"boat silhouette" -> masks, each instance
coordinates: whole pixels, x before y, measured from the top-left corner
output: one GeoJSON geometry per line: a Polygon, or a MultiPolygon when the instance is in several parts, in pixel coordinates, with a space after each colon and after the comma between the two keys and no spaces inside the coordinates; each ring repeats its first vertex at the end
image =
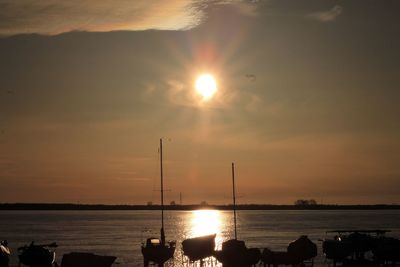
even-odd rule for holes
{"type": "Polygon", "coordinates": [[[356,264],[366,266],[367,264],[375,266],[388,266],[386,265],[398,266],[400,262],[400,240],[392,237],[386,237],[385,234],[391,231],[385,230],[335,230],[333,231],[327,231],[327,233],[337,233],[332,239],[327,239],[323,240],[323,252],[326,258],[333,261],[333,266],[337,266],[337,263],[345,265],[354,265],[356,264]]]}
{"type": "Polygon", "coordinates": [[[97,255],[92,253],[76,252],[70,252],[72,253],[64,254],[63,256],[60,267],[89,267],[87,266],[94,267],[109,267],[113,264],[117,257],[113,256],[107,256],[97,255]]]}
{"type": "Polygon", "coordinates": [[[197,237],[196,237],[184,240],[182,243],[182,248],[184,256],[185,256],[189,259],[189,263],[194,263],[192,262],[200,261],[200,265],[202,265],[203,260],[210,257],[214,255],[215,249],[215,240],[216,234],[213,234],[209,235],[197,237]]]}
{"type": "Polygon", "coordinates": [[[264,266],[277,266],[282,265],[301,266],[305,266],[306,260],[312,267],[314,263],[314,259],[317,255],[317,245],[310,240],[306,235],[302,235],[297,239],[289,244],[286,251],[274,251],[268,248],[264,248],[261,256],[261,260],[264,266]]]}
{"type": "Polygon", "coordinates": [[[249,267],[255,265],[259,262],[261,252],[257,249],[248,249],[245,244],[245,242],[237,239],[237,229],[236,206],[235,179],[235,167],[233,162],[232,164],[232,191],[233,201],[234,233],[235,237],[222,243],[222,249],[214,252],[214,255],[218,261],[222,263],[224,267],[249,267]]]}
{"type": "Polygon", "coordinates": [[[143,255],[145,267],[149,266],[150,261],[151,262],[155,263],[160,267],[164,266],[164,263],[173,258],[176,246],[176,242],[172,241],[166,242],[165,238],[164,225],[164,200],[163,177],[163,161],[162,138],[160,138],[160,169],[161,191],[161,221],[160,238],[152,237],[147,238],[146,242],[142,245],[141,250],[143,255]]]}
{"type": "Polygon", "coordinates": [[[57,248],[57,244],[54,242],[49,244],[45,244],[37,245],[32,242],[31,241],[30,245],[26,245],[17,249],[20,253],[18,256],[21,265],[21,263],[27,266],[34,267],[52,267],[55,263],[55,248],[57,248]]]}
{"type": "Polygon", "coordinates": [[[8,244],[7,240],[2,240],[4,241],[0,241],[0,267],[8,267],[9,265],[9,258],[11,254],[11,252],[8,246],[8,244]]]}

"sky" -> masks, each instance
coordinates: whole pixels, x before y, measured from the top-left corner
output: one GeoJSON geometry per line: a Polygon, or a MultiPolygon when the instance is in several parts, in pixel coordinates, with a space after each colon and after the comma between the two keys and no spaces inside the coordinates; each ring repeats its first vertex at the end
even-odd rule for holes
{"type": "Polygon", "coordinates": [[[178,201],[181,192],[184,204],[207,202],[213,204],[231,203],[231,162],[235,162],[238,203],[292,204],[296,199],[314,199],[320,203],[349,204],[400,203],[400,15],[400,2],[396,0],[348,0],[344,1],[298,0],[241,1],[237,0],[170,0],[104,1],[84,0],[58,1],[42,0],[0,0],[0,202],[37,202],[131,204],[159,203],[159,138],[164,139],[164,166],[165,202],[178,201]],[[218,89],[214,97],[204,100],[195,90],[196,76],[207,72],[215,77],[218,89]]]}

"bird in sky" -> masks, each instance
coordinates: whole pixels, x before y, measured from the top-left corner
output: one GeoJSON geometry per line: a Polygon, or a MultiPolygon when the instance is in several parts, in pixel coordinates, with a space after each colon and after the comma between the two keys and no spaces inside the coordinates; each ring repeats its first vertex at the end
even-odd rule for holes
{"type": "Polygon", "coordinates": [[[256,76],[253,74],[246,74],[245,77],[252,82],[256,80],[256,76]]]}

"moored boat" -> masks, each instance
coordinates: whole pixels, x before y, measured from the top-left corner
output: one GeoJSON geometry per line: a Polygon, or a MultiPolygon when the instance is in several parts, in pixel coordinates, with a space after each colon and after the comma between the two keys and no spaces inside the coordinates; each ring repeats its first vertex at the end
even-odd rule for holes
{"type": "Polygon", "coordinates": [[[307,236],[303,235],[294,241],[289,244],[286,251],[273,251],[268,248],[264,249],[261,255],[261,260],[265,266],[270,265],[274,266],[285,265],[300,266],[304,266],[305,261],[310,261],[311,265],[313,265],[313,260],[317,255],[317,248],[316,244],[311,241],[307,236]]]}
{"type": "Polygon", "coordinates": [[[113,264],[117,257],[113,256],[105,256],[97,255],[92,253],[72,252],[71,253],[65,254],[63,256],[61,263],[61,267],[89,267],[87,266],[94,267],[109,267],[113,264]]]}
{"type": "Polygon", "coordinates": [[[0,241],[0,267],[8,267],[9,265],[9,258],[11,254],[11,252],[8,246],[8,244],[7,240],[2,240],[4,241],[0,241]]]}
{"type": "Polygon", "coordinates": [[[150,262],[156,263],[159,267],[164,266],[164,263],[173,258],[176,246],[176,242],[172,241],[166,242],[165,238],[164,225],[164,198],[163,193],[164,195],[163,182],[163,159],[162,140],[160,137],[160,167],[161,191],[160,189],[161,195],[161,222],[160,237],[159,239],[154,237],[147,238],[146,242],[142,245],[141,250],[143,255],[144,261],[144,266],[147,267],[150,262]]]}
{"type": "Polygon", "coordinates": [[[234,163],[232,163],[232,184],[233,186],[232,191],[233,201],[234,233],[235,237],[222,243],[222,249],[215,251],[215,256],[218,261],[222,263],[224,267],[249,267],[258,263],[260,259],[260,251],[257,249],[248,249],[245,244],[245,242],[237,239],[237,230],[236,207],[236,203],[235,180],[235,170],[234,163]]]}
{"type": "Polygon", "coordinates": [[[387,259],[392,258],[392,262],[396,260],[396,256],[392,257],[391,255],[396,255],[396,253],[400,254],[400,251],[395,248],[395,242],[390,242],[391,239],[384,236],[389,230],[333,230],[326,233],[337,233],[332,239],[325,239],[323,242],[323,253],[325,254],[326,258],[332,260],[335,267],[337,263],[341,263],[344,265],[348,265],[361,264],[361,266],[372,265],[370,264],[379,266],[379,262],[385,262],[387,257],[387,259]],[[398,251],[393,253],[390,251],[398,251]]]}
{"type": "Polygon", "coordinates": [[[211,234],[213,235],[208,235],[204,236],[196,237],[184,240],[182,243],[182,248],[184,256],[188,257],[188,258],[190,262],[201,261],[206,258],[210,257],[214,255],[215,245],[215,240],[216,234],[211,234]]]}
{"type": "Polygon", "coordinates": [[[391,237],[382,237],[377,239],[376,245],[372,250],[372,252],[374,256],[375,261],[383,265],[389,265],[396,266],[400,264],[400,239],[395,238],[391,237]]]}
{"type": "Polygon", "coordinates": [[[27,266],[34,267],[52,267],[55,262],[55,249],[58,245],[54,242],[55,243],[37,245],[31,242],[31,244],[18,248],[18,250],[21,253],[18,255],[20,263],[21,263],[27,266]]]}

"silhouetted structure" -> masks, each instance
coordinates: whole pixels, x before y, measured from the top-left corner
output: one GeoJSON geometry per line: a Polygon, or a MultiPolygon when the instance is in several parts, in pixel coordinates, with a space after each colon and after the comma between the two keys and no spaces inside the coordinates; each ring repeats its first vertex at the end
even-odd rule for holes
{"type": "Polygon", "coordinates": [[[335,267],[337,263],[349,266],[386,266],[389,264],[392,266],[399,266],[400,260],[400,239],[385,237],[386,230],[336,230],[327,232],[328,233],[337,233],[333,239],[325,239],[323,242],[323,252],[328,260],[332,260],[335,267]],[[372,254],[372,256],[367,256],[372,254]]]}
{"type": "Polygon", "coordinates": [[[315,257],[317,256],[317,245],[310,240],[306,235],[301,235],[298,239],[294,241],[289,244],[287,250],[297,261],[302,262],[306,260],[311,260],[315,257]]]}
{"type": "Polygon", "coordinates": [[[54,251],[58,244],[55,243],[39,245],[35,245],[33,241],[31,244],[18,248],[18,251],[20,251],[19,258],[20,263],[32,267],[52,267],[55,261],[55,251],[54,251]]]}
{"type": "Polygon", "coordinates": [[[317,205],[317,201],[313,199],[306,200],[304,199],[298,199],[300,200],[296,200],[294,204],[296,206],[311,206],[309,205],[313,206],[317,205]]]}
{"type": "Polygon", "coordinates": [[[209,205],[207,201],[201,201],[199,205],[202,207],[206,206],[210,206],[209,205]]]}
{"type": "Polygon", "coordinates": [[[236,208],[236,204],[235,181],[235,172],[234,163],[232,163],[232,190],[233,202],[234,224],[234,230],[235,238],[227,241],[223,242],[221,251],[215,251],[215,256],[218,261],[222,263],[224,267],[249,267],[257,264],[260,258],[260,253],[258,249],[248,249],[245,245],[244,241],[237,240],[237,231],[236,208]]]}
{"type": "Polygon", "coordinates": [[[8,244],[7,240],[2,240],[4,241],[0,241],[0,267],[8,267],[9,265],[9,258],[11,254],[11,252],[9,248],[8,249],[8,244]]]}
{"type": "Polygon", "coordinates": [[[313,266],[313,258],[317,256],[317,246],[306,236],[302,236],[296,240],[292,242],[288,245],[287,251],[273,251],[268,248],[264,249],[261,255],[261,260],[264,266],[273,266],[286,265],[299,266],[304,265],[304,261],[310,260],[311,266],[313,266]]]}
{"type": "Polygon", "coordinates": [[[400,240],[395,238],[387,237],[378,238],[378,239],[372,251],[375,259],[378,263],[379,264],[384,265],[399,266],[400,264],[400,240]]]}
{"type": "Polygon", "coordinates": [[[160,163],[161,195],[161,222],[160,239],[155,238],[151,237],[147,239],[145,244],[142,244],[142,248],[141,248],[144,259],[144,266],[147,267],[150,262],[154,262],[160,267],[164,266],[164,263],[173,257],[175,250],[175,242],[173,241],[166,243],[165,239],[164,224],[164,200],[163,196],[164,192],[163,187],[163,170],[162,143],[162,139],[160,139],[160,163]]]}
{"type": "Polygon", "coordinates": [[[218,261],[222,263],[224,267],[247,267],[256,266],[260,259],[261,254],[259,249],[255,248],[247,248],[244,241],[239,240],[235,239],[233,239],[223,242],[222,246],[222,250],[219,251],[215,251],[215,256],[218,261]]]}
{"type": "Polygon", "coordinates": [[[215,240],[216,234],[211,234],[213,235],[210,235],[198,237],[187,239],[182,242],[182,248],[184,256],[188,257],[189,263],[197,262],[195,261],[200,261],[200,265],[202,265],[204,260],[214,255],[215,245],[215,240]]]}
{"type": "Polygon", "coordinates": [[[112,256],[104,256],[96,255],[92,253],[87,253],[71,252],[73,253],[64,254],[61,263],[61,267],[109,267],[113,264],[116,259],[116,257],[112,256]]]}
{"type": "Polygon", "coordinates": [[[142,252],[144,259],[144,266],[147,267],[151,261],[152,262],[155,263],[160,267],[164,266],[165,261],[166,262],[174,256],[175,246],[175,242],[171,241],[172,242],[165,243],[165,238],[163,244],[160,239],[156,238],[149,238],[146,240],[146,244],[142,247],[142,252]]]}

